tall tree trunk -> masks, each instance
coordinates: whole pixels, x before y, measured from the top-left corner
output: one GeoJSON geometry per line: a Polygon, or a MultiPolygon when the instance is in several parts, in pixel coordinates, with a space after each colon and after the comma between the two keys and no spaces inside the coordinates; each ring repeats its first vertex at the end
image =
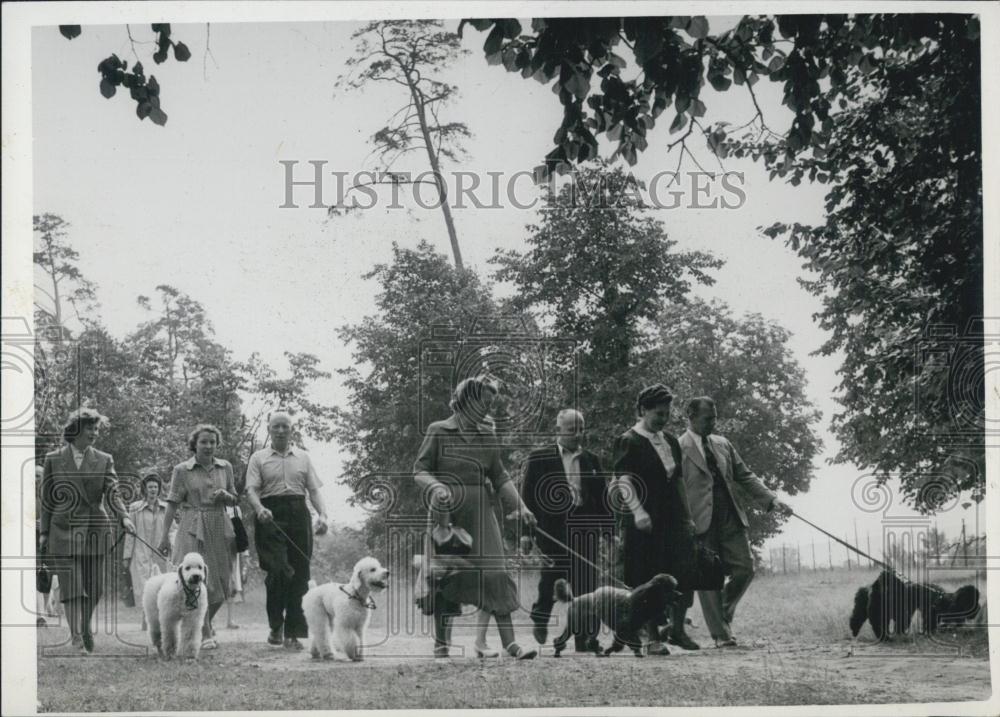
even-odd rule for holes
{"type": "Polygon", "coordinates": [[[408,71],[406,75],[407,81],[414,103],[419,123],[438,192],[441,207],[444,217],[453,253],[456,268],[462,271],[464,267],[456,231],[447,198],[447,192],[445,183],[441,173],[438,158],[433,146],[427,123],[422,93],[408,71]]]}

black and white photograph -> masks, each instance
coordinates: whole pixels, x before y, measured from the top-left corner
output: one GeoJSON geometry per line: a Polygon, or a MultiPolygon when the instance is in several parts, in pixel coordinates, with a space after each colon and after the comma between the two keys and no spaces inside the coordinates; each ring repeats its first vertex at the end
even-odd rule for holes
{"type": "Polygon", "coordinates": [[[712,713],[998,715],[997,591],[1000,446],[1000,234],[998,166],[1000,6],[984,2],[641,2],[13,3],[3,4],[2,472],[3,714],[502,710],[519,714],[712,713]]]}

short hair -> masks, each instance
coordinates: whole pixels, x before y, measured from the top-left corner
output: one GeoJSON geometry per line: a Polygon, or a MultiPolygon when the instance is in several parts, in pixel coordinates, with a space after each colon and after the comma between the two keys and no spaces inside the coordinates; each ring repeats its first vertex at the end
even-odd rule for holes
{"type": "Polygon", "coordinates": [[[561,423],[563,419],[572,414],[575,420],[582,422],[585,422],[583,414],[578,410],[574,408],[564,408],[557,413],[556,420],[557,425],[561,423]]]}
{"type": "Polygon", "coordinates": [[[686,415],[690,418],[696,416],[703,405],[711,408],[715,408],[715,402],[711,397],[705,396],[700,396],[689,399],[686,409],[686,415]]]}
{"type": "Polygon", "coordinates": [[[199,424],[188,436],[188,446],[191,453],[195,453],[197,448],[197,442],[200,434],[207,432],[214,434],[218,445],[222,443],[222,435],[220,430],[212,424],[199,424]]]}
{"type": "Polygon", "coordinates": [[[80,435],[83,428],[87,426],[93,426],[102,427],[108,425],[108,418],[92,408],[81,408],[69,415],[63,427],[63,435],[64,439],[67,443],[71,443],[73,439],[80,435]]]}
{"type": "Polygon", "coordinates": [[[494,379],[483,376],[478,376],[462,379],[454,390],[449,405],[453,411],[463,411],[471,402],[480,400],[485,392],[489,391],[495,394],[499,393],[499,385],[494,379]]]}
{"type": "Polygon", "coordinates": [[[283,417],[287,418],[290,425],[292,424],[293,418],[290,412],[286,410],[279,408],[271,413],[268,418],[267,425],[269,429],[274,420],[279,417],[283,417]]]}
{"type": "Polygon", "coordinates": [[[644,388],[638,393],[636,401],[636,412],[640,415],[644,411],[658,405],[671,403],[674,397],[671,390],[664,384],[658,383],[644,388]]]}
{"type": "Polygon", "coordinates": [[[147,484],[154,483],[159,487],[161,494],[163,490],[162,482],[157,472],[153,470],[148,469],[142,473],[142,477],[140,485],[140,491],[141,495],[146,496],[147,494],[147,484]]]}

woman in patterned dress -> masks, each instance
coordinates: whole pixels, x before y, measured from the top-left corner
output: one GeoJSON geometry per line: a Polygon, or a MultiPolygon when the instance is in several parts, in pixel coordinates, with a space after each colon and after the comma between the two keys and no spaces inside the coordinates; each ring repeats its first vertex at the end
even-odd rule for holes
{"type": "MultiPolygon", "coordinates": [[[[193,457],[174,466],[164,524],[170,527],[178,507],[183,508],[173,547],[174,560],[180,561],[187,552],[200,553],[209,569],[205,587],[208,592],[209,607],[202,629],[202,649],[214,649],[218,646],[212,635],[212,619],[224,603],[230,592],[232,563],[229,545],[235,538],[231,521],[225,510],[226,506],[236,505],[238,501],[236,493],[233,468],[229,462],[214,456],[222,437],[220,431],[212,425],[199,425],[189,434],[188,444],[193,457]]],[[[162,554],[167,554],[170,547],[169,533],[164,529],[158,546],[162,554]]]]}
{"type": "MultiPolygon", "coordinates": [[[[447,657],[451,633],[450,619],[459,612],[460,604],[474,605],[481,611],[478,622],[481,627],[490,616],[495,619],[505,652],[518,659],[530,659],[536,656],[537,650],[521,648],[516,642],[510,614],[520,606],[516,585],[506,566],[502,536],[487,485],[487,480],[508,510],[529,525],[534,526],[535,517],[524,504],[501,462],[498,441],[489,424],[488,412],[498,389],[484,378],[470,378],[458,383],[451,404],[453,415],[447,419],[430,424],[414,466],[415,482],[426,492],[431,508],[428,525],[428,536],[434,520],[444,516],[445,521],[466,530],[472,539],[471,553],[462,556],[465,566],[432,587],[431,601],[435,620],[435,656],[447,657]]],[[[424,571],[431,571],[433,541],[427,537],[425,542],[424,571]]],[[[477,652],[484,657],[488,649],[485,644],[476,644],[477,652]]],[[[427,587],[426,580],[420,580],[419,585],[427,587]]],[[[484,631],[479,630],[480,641],[484,631]]]]}

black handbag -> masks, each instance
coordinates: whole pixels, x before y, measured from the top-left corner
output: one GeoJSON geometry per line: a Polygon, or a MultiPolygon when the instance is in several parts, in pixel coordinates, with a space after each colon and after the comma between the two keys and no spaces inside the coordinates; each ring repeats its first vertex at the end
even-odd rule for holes
{"type": "Polygon", "coordinates": [[[249,540],[247,532],[243,523],[240,517],[234,514],[231,518],[232,526],[234,531],[236,551],[239,553],[249,549],[249,540]]]}
{"type": "Polygon", "coordinates": [[[36,588],[37,592],[48,595],[51,591],[52,575],[44,561],[44,551],[38,556],[41,559],[36,570],[36,588]]]}
{"type": "Polygon", "coordinates": [[[692,565],[685,588],[689,590],[722,590],[725,580],[725,570],[720,557],[717,552],[713,550],[700,540],[696,540],[694,547],[692,565]]]}

